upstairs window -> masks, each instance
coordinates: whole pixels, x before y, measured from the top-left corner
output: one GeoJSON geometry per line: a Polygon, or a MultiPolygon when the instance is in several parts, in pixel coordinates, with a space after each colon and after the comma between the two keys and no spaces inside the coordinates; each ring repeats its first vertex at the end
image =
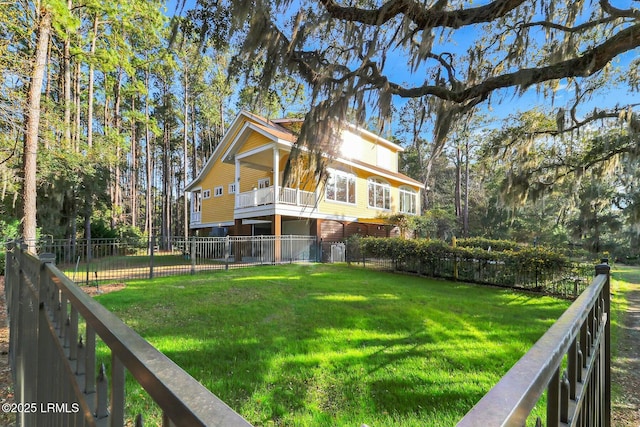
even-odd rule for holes
{"type": "Polygon", "coordinates": [[[334,170],[330,171],[330,175],[326,183],[325,190],[325,199],[327,200],[355,204],[356,200],[355,190],[356,184],[356,180],[355,176],[341,171],[334,170]]]}
{"type": "Polygon", "coordinates": [[[219,197],[223,195],[223,187],[221,186],[219,186],[214,188],[214,197],[219,197]]]}
{"type": "Polygon", "coordinates": [[[209,199],[211,196],[211,190],[207,189],[208,190],[204,190],[202,194],[203,199],[209,199]]]}
{"type": "Polygon", "coordinates": [[[199,192],[194,192],[192,193],[192,197],[191,212],[201,212],[201,201],[202,193],[198,191],[199,192]]]}
{"type": "Polygon", "coordinates": [[[390,185],[386,182],[380,179],[376,178],[370,178],[368,181],[368,193],[369,197],[368,199],[369,207],[388,210],[390,209],[390,195],[391,189],[390,185]]]}
{"type": "Polygon", "coordinates": [[[400,207],[400,212],[410,214],[417,214],[417,192],[413,189],[409,187],[402,187],[399,189],[400,207]]]}
{"type": "Polygon", "coordinates": [[[235,194],[236,192],[236,183],[230,183],[228,186],[228,193],[231,194],[235,194]]]}
{"type": "Polygon", "coordinates": [[[260,189],[269,188],[271,184],[270,183],[270,178],[264,178],[258,180],[258,188],[260,189]]]}

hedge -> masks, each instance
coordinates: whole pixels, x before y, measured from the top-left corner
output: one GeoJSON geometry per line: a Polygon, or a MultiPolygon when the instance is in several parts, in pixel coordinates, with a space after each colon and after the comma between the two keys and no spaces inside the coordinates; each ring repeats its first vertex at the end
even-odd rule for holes
{"type": "MultiPolygon", "coordinates": [[[[355,237],[347,240],[347,261],[351,263],[363,263],[373,267],[412,272],[428,276],[448,278],[458,280],[507,286],[549,290],[564,295],[578,293],[575,284],[579,282],[580,291],[589,284],[589,274],[583,274],[584,268],[576,269],[565,254],[543,246],[534,247],[517,245],[513,242],[482,239],[461,239],[462,245],[454,247],[440,240],[364,237],[355,237]],[[556,292],[555,290],[561,283],[566,289],[556,292]]],[[[591,267],[586,271],[593,271],[591,267]]]]}

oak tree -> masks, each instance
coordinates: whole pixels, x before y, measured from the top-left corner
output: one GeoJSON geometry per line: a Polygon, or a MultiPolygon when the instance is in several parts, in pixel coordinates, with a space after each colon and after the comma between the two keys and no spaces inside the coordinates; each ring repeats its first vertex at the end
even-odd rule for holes
{"type": "MultiPolygon", "coordinates": [[[[234,71],[245,69],[258,61],[263,65],[259,87],[267,88],[278,74],[295,74],[310,86],[312,104],[298,142],[315,150],[331,152],[331,131],[324,128],[329,118],[343,119],[354,110],[361,119],[376,113],[382,120],[390,117],[392,98],[426,98],[427,114],[434,117],[434,138],[436,145],[444,143],[453,123],[482,103],[498,102],[504,97],[522,93],[534,85],[551,96],[560,82],[574,87],[577,101],[583,101],[585,94],[592,95],[592,82],[599,80],[611,81],[616,77],[638,87],[638,61],[625,57],[625,53],[637,50],[640,45],[640,11],[628,0],[614,4],[606,0],[591,2],[568,0],[494,0],[478,4],[459,0],[435,0],[431,1],[401,0],[346,1],[332,0],[258,0],[222,1],[200,0],[197,9],[201,16],[211,16],[211,22],[203,22],[203,31],[217,38],[238,40],[240,46],[234,71]],[[612,60],[623,57],[619,68],[612,67],[612,60]]],[[[576,126],[581,121],[573,108],[570,117],[576,126]]]]}

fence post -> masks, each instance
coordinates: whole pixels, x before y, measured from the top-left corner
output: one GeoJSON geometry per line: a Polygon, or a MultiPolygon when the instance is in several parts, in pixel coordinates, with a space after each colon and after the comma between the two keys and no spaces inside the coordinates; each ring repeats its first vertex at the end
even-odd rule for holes
{"type": "Polygon", "coordinates": [[[227,234],[227,236],[225,236],[225,247],[224,252],[225,266],[225,270],[228,270],[229,268],[230,247],[230,238],[227,234]]]}
{"type": "Polygon", "coordinates": [[[607,318],[604,327],[604,345],[605,349],[604,362],[604,403],[604,427],[610,427],[611,423],[610,417],[611,413],[611,341],[610,328],[611,320],[610,301],[611,297],[610,280],[610,267],[608,264],[608,259],[602,258],[600,264],[595,267],[596,276],[604,273],[607,277],[602,291],[602,296],[604,300],[604,308],[607,318]]]}
{"type": "Polygon", "coordinates": [[[191,262],[191,273],[193,276],[196,272],[196,240],[195,236],[191,236],[190,248],[191,262]]]}
{"type": "Polygon", "coordinates": [[[455,249],[457,246],[457,240],[455,236],[453,236],[452,239],[452,248],[454,248],[454,256],[453,273],[453,277],[455,281],[457,281],[459,276],[458,262],[457,251],[456,253],[455,249]]]}
{"type": "MultiPolygon", "coordinates": [[[[37,316],[35,319],[37,327],[35,349],[36,354],[40,355],[31,368],[30,374],[33,378],[34,395],[38,402],[47,402],[46,396],[50,391],[50,384],[46,374],[51,368],[51,359],[42,355],[50,355],[51,353],[49,342],[52,338],[49,331],[46,327],[47,321],[46,303],[50,293],[48,277],[46,270],[46,264],[55,264],[56,256],[52,253],[44,253],[39,255],[40,265],[38,273],[38,310],[33,312],[37,316]]],[[[54,396],[62,401],[63,396],[54,396]]],[[[69,359],[71,359],[72,354],[70,348],[69,359]]]]}
{"type": "Polygon", "coordinates": [[[149,275],[149,279],[153,279],[154,275],[154,255],[156,239],[155,236],[151,236],[149,243],[150,243],[150,254],[149,275]]]}

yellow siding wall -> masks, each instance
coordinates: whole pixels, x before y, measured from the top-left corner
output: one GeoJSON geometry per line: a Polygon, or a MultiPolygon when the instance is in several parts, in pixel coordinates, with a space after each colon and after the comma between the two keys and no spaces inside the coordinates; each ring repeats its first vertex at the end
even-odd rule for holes
{"type": "Polygon", "coordinates": [[[244,153],[272,142],[268,138],[263,135],[256,132],[253,132],[238,151],[238,155],[244,153]]]}
{"type": "Polygon", "coordinates": [[[235,171],[235,166],[230,164],[223,163],[218,159],[210,171],[202,180],[202,191],[211,190],[211,198],[202,200],[202,212],[201,223],[215,223],[233,220],[233,213],[235,201],[234,195],[228,193],[228,185],[234,181],[235,171]],[[214,188],[218,186],[223,186],[223,195],[220,197],[214,197],[214,188]]]}
{"type": "Polygon", "coordinates": [[[269,177],[273,186],[273,174],[268,172],[254,169],[246,168],[242,167],[240,177],[241,177],[240,184],[240,192],[250,191],[255,188],[258,188],[258,180],[269,177]]]}

